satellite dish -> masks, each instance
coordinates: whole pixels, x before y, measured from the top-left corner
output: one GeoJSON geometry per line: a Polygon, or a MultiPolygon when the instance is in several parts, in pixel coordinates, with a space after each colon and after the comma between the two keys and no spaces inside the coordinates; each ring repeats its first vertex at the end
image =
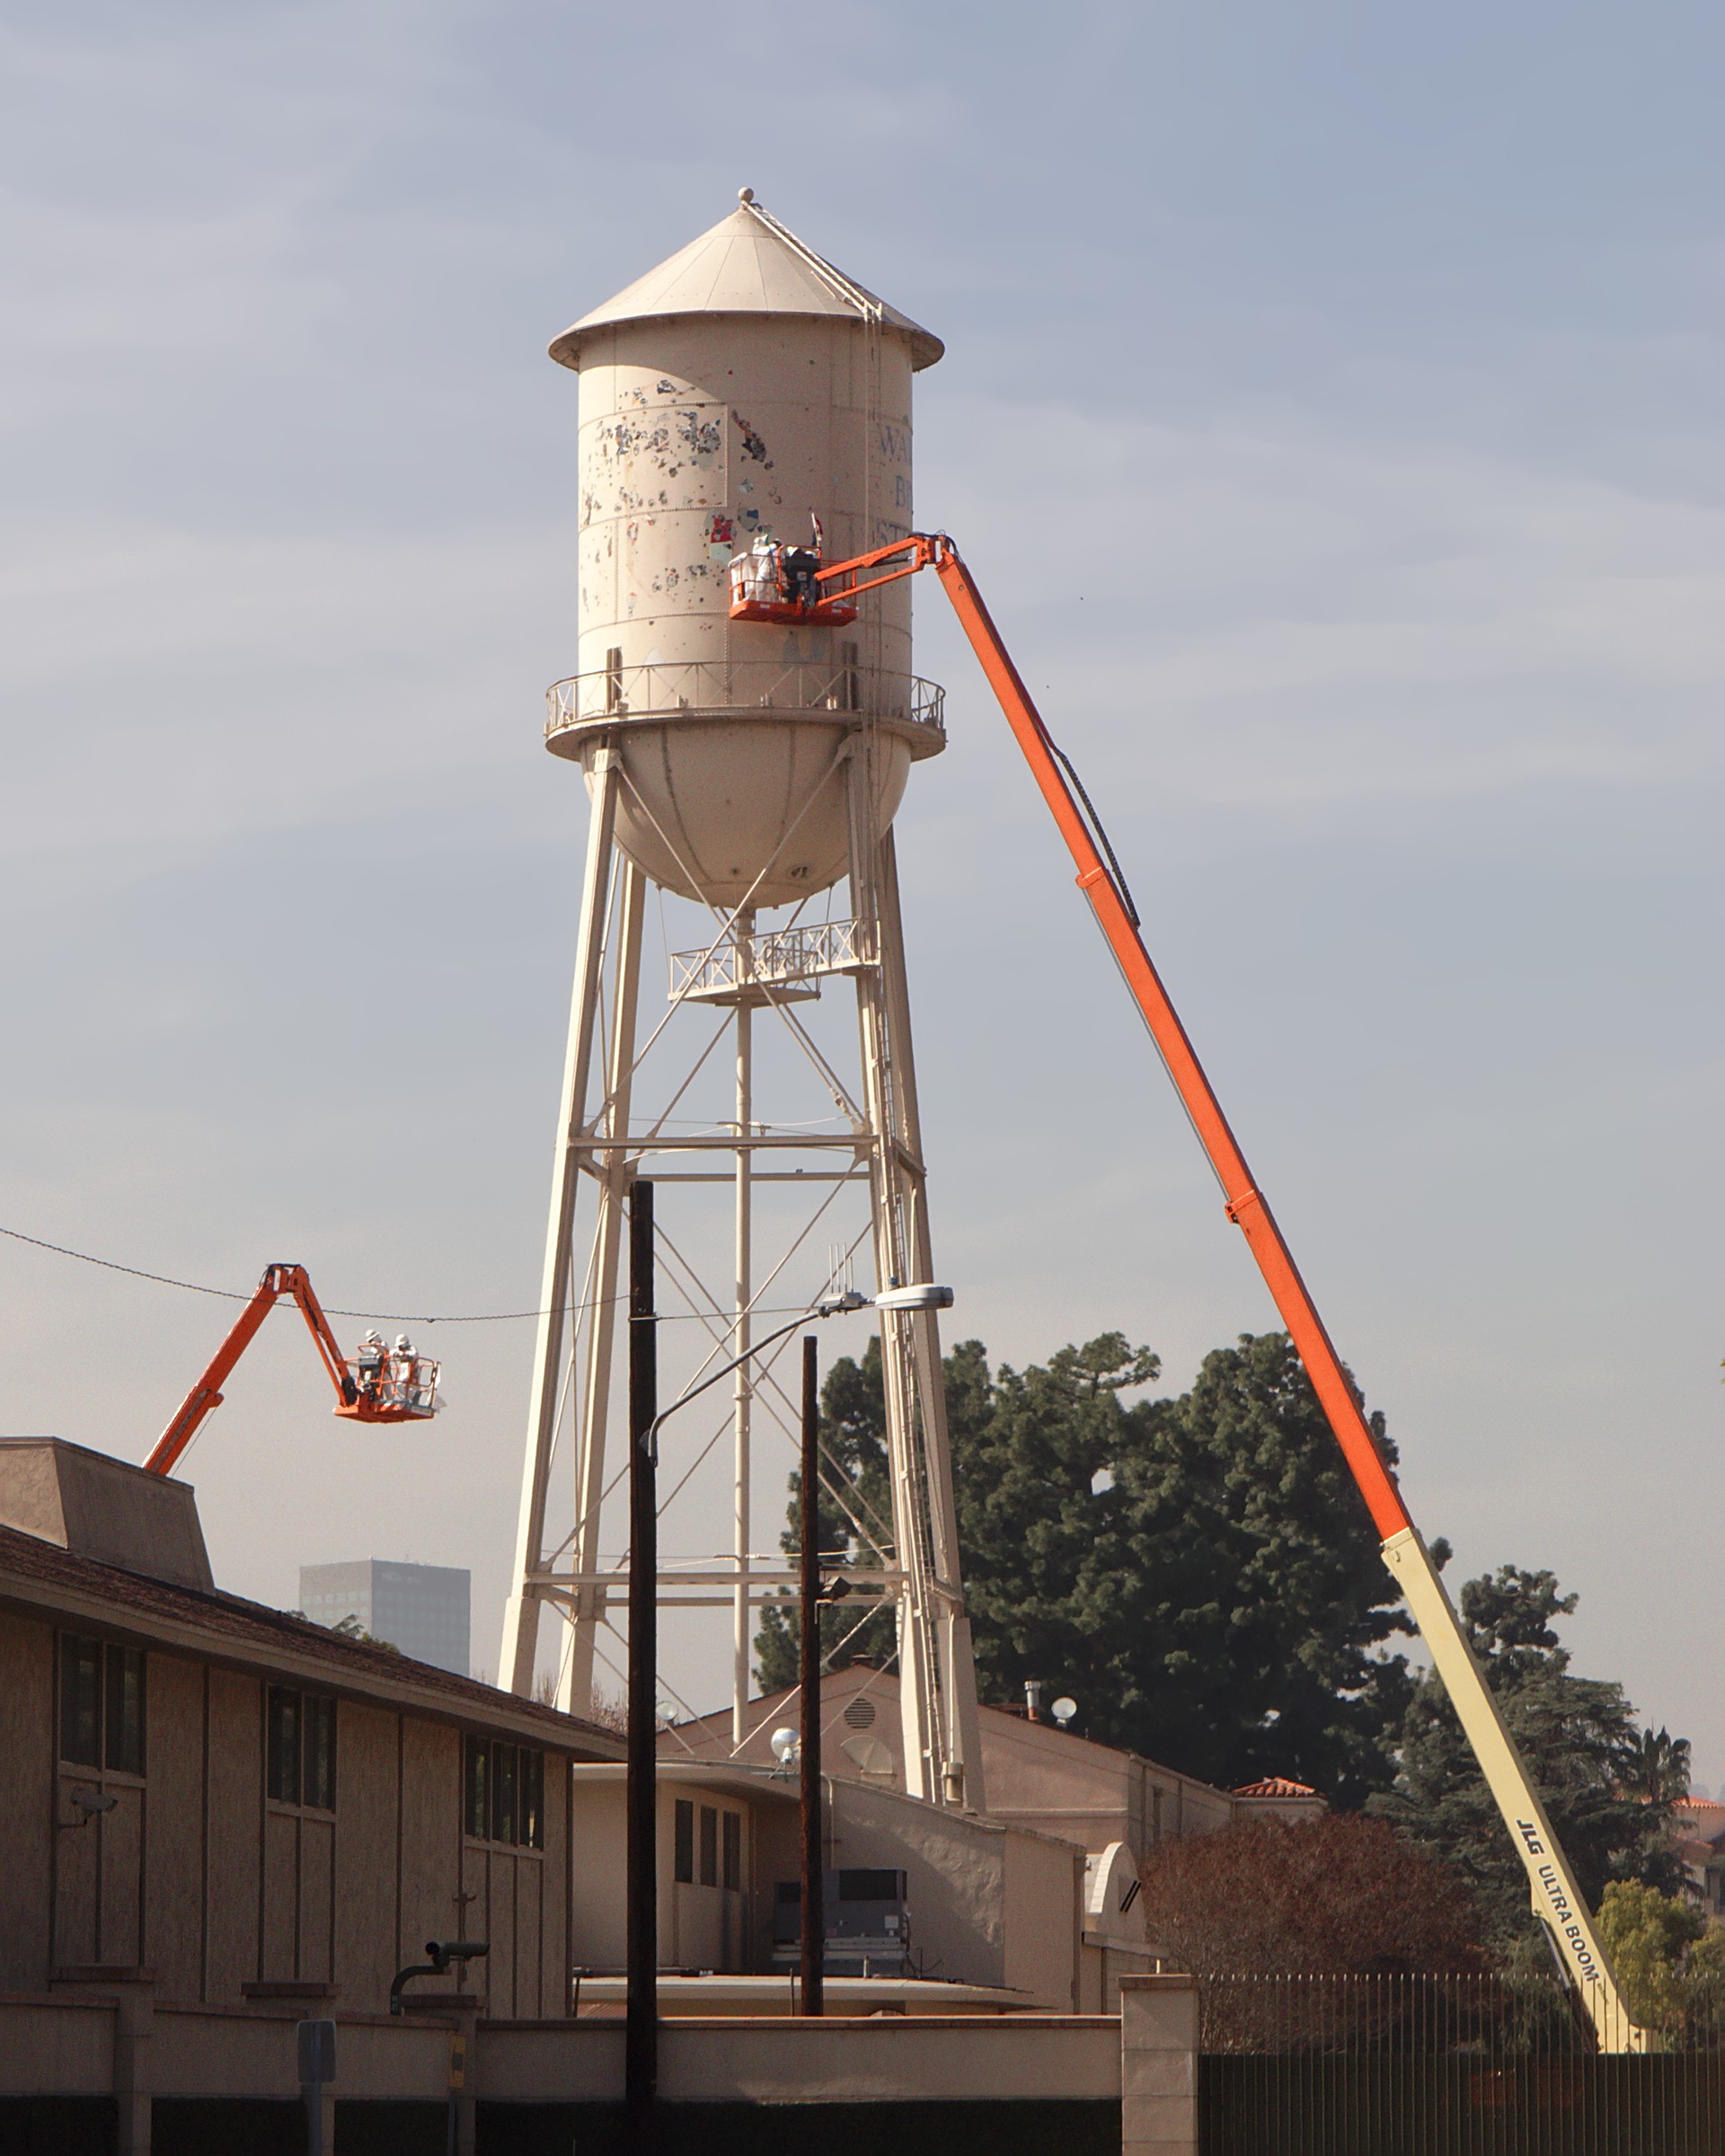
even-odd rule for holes
{"type": "Polygon", "coordinates": [[[786,1765],[799,1754],[801,1742],[798,1730],[786,1727],[782,1727],[772,1733],[769,1741],[772,1753],[780,1765],[786,1765]]]}
{"type": "Polygon", "coordinates": [[[1067,1696],[1062,1696],[1053,1702],[1051,1711],[1056,1722],[1065,1728],[1077,1713],[1077,1701],[1067,1696]]]}
{"type": "Polygon", "coordinates": [[[872,1778],[888,1780],[896,1778],[893,1754],[879,1737],[864,1734],[849,1738],[842,1744],[841,1749],[863,1775],[872,1778]]]}

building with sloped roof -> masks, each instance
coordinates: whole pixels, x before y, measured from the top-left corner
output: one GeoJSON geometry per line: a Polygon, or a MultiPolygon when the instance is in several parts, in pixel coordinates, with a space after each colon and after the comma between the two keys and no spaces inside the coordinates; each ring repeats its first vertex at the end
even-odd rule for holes
{"type": "Polygon", "coordinates": [[[56,1984],[113,1982],[150,1973],[159,2001],[241,2007],[251,2001],[340,2001],[343,2011],[384,2011],[395,1971],[421,1958],[427,1939],[481,1938],[491,1949],[460,1981],[485,1994],[492,2015],[560,2016],[569,2011],[571,1901],[571,1763],[620,1759],[618,1737],[556,1710],[218,1590],[213,1584],[190,1487],[55,1438],[0,1439],[0,1990],[40,1994],[56,1984]]]}

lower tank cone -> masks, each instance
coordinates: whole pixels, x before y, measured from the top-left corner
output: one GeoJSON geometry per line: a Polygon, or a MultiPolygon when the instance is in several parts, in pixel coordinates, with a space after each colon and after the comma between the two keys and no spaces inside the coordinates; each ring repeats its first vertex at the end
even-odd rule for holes
{"type": "Polygon", "coordinates": [[[888,829],[903,797],[910,765],[944,747],[940,692],[905,677],[901,707],[879,717],[831,709],[742,715],[738,710],[678,712],[584,710],[584,676],[553,689],[546,746],[560,755],[580,760],[590,790],[595,756],[604,746],[616,748],[624,774],[616,808],[616,844],[652,881],[670,892],[726,908],[783,906],[826,888],[845,874],[849,864],[848,773],[854,758],[866,758],[877,833],[888,829]]]}

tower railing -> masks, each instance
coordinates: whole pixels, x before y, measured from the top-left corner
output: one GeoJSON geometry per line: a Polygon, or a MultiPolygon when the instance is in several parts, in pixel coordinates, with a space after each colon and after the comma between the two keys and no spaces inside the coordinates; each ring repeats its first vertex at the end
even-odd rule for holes
{"type": "Polygon", "coordinates": [[[712,659],[606,667],[578,674],[553,684],[547,692],[546,737],[606,720],[684,716],[738,718],[766,711],[783,714],[850,713],[942,730],[944,692],[940,685],[914,676],[856,664],[756,659],[712,659]]]}
{"type": "Polygon", "coordinates": [[[764,986],[799,984],[827,976],[851,974],[871,962],[866,925],[852,919],[844,919],[765,932],[746,938],[734,937],[716,946],[670,954],[670,993],[674,998],[697,1001],[714,996],[729,996],[749,984],[764,986]]]}

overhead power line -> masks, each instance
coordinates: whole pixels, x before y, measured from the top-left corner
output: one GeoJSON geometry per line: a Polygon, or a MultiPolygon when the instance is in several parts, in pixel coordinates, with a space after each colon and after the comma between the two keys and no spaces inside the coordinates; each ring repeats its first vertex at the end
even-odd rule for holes
{"type": "MultiPolygon", "coordinates": [[[[255,1290],[230,1290],[185,1280],[102,1258],[0,1225],[1,1236],[86,1264],[156,1284],[220,1299],[248,1303],[255,1290]]],[[[324,1305],[327,1315],[388,1323],[424,1325],[497,1322],[538,1318],[547,1313],[536,1309],[500,1312],[438,1314],[387,1312],[324,1305]]],[[[794,1315],[799,1307],[757,1311],[756,1315],[794,1315]]],[[[661,1323],[700,1314],[694,1312],[661,1312],[661,1323]]],[[[626,1294],[610,1298],[616,1303],[627,1302],[626,1294]]]]}

